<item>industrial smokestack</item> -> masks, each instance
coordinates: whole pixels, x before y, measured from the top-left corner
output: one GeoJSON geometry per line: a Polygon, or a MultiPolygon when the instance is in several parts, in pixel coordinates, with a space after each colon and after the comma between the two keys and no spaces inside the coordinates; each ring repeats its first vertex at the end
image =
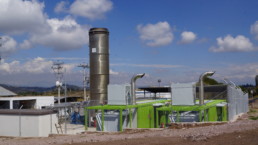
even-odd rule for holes
{"type": "Polygon", "coordinates": [[[94,105],[100,104],[104,104],[107,99],[107,87],[109,83],[109,33],[108,29],[104,28],[91,28],[89,32],[89,44],[90,64],[90,100],[93,101],[97,101],[92,103],[94,103],[94,105]]]}

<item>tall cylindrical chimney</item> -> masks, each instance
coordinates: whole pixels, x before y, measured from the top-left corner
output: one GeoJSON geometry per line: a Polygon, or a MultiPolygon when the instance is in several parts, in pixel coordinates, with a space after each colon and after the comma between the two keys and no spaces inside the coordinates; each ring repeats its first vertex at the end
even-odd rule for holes
{"type": "Polygon", "coordinates": [[[89,32],[89,44],[90,64],[90,99],[92,102],[93,100],[95,105],[100,104],[104,104],[107,99],[107,87],[109,83],[109,33],[108,29],[104,28],[91,28],[89,32]]]}

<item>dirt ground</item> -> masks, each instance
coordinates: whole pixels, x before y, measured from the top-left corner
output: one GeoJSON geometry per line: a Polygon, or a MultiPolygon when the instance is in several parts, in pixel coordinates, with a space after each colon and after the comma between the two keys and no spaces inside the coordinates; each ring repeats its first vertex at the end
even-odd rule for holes
{"type": "Polygon", "coordinates": [[[50,137],[42,138],[26,138],[0,137],[0,144],[3,145],[47,145],[51,144],[68,145],[106,145],[110,144],[115,145],[169,145],[173,144],[184,145],[241,145],[258,145],[258,99],[252,106],[247,114],[243,114],[237,121],[233,122],[219,123],[206,125],[194,125],[194,127],[184,126],[179,129],[164,128],[160,129],[130,129],[123,132],[110,133],[106,132],[86,132],[81,134],[75,135],[54,135],[50,137]]]}
{"type": "Polygon", "coordinates": [[[151,137],[134,139],[130,139],[113,141],[95,142],[96,143],[91,142],[79,143],[73,144],[76,145],[110,145],[108,144],[117,145],[170,145],[174,144],[181,145],[257,145],[258,143],[258,130],[256,127],[256,129],[240,132],[227,133],[225,134],[220,135],[205,139],[205,140],[194,141],[190,138],[185,139],[180,137],[155,137],[157,138],[151,137]]]}

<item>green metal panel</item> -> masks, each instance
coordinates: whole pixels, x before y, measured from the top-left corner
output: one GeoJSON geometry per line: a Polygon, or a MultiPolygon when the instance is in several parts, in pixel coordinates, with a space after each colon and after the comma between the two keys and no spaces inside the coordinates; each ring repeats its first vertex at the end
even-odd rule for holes
{"type": "Polygon", "coordinates": [[[137,128],[154,128],[154,110],[153,106],[145,106],[143,107],[139,107],[137,110],[137,128]]]}
{"type": "Polygon", "coordinates": [[[208,121],[218,121],[218,118],[217,107],[215,106],[208,109],[208,121]]]}
{"type": "Polygon", "coordinates": [[[207,109],[211,107],[216,106],[216,104],[223,102],[225,102],[225,100],[214,100],[210,102],[209,102],[206,104],[202,105],[198,105],[184,106],[164,106],[157,109],[157,110],[162,111],[172,111],[170,110],[177,111],[198,111],[207,109]]]}
{"type": "Polygon", "coordinates": [[[161,123],[166,124],[166,111],[163,111],[159,112],[159,125],[163,124],[161,123]]]}
{"type": "MultiPolygon", "coordinates": [[[[85,114],[88,114],[88,111],[91,110],[96,110],[94,111],[102,110],[102,115],[103,113],[103,110],[119,110],[120,112],[120,119],[122,114],[121,111],[124,110],[129,109],[129,113],[130,127],[132,126],[132,118],[133,118],[131,109],[134,108],[138,108],[136,109],[141,111],[139,115],[139,111],[137,111],[137,123],[140,123],[136,125],[140,128],[154,128],[154,124],[155,120],[154,115],[154,111],[153,104],[158,103],[162,103],[169,102],[169,100],[156,100],[158,101],[147,102],[149,103],[144,103],[133,105],[109,105],[93,106],[85,107],[85,114]],[[140,116],[141,113],[142,116],[140,116]]],[[[122,122],[119,122],[120,130],[122,130],[122,122]]],[[[85,130],[88,126],[88,123],[85,123],[85,130]]],[[[102,125],[104,125],[104,120],[101,122],[103,122],[102,125]]],[[[101,116],[105,117],[103,115],[101,116]]],[[[85,120],[87,119],[86,117],[85,120]]]]}
{"type": "Polygon", "coordinates": [[[225,107],[222,107],[222,121],[228,121],[228,114],[227,109],[228,111],[227,106],[223,106],[225,107]]]}
{"type": "Polygon", "coordinates": [[[148,106],[152,105],[156,103],[164,103],[169,101],[167,100],[157,100],[159,101],[147,102],[149,103],[144,103],[133,105],[107,105],[95,106],[85,107],[88,109],[93,109],[100,110],[98,109],[111,110],[118,110],[122,109],[125,110],[123,109],[136,108],[141,107],[148,106]]]}

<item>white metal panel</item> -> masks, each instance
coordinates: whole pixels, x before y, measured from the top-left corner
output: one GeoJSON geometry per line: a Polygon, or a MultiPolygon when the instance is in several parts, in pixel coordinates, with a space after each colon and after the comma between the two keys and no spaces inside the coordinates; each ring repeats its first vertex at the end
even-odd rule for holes
{"type": "Polygon", "coordinates": [[[171,90],[172,96],[172,105],[195,105],[195,101],[196,91],[195,83],[177,83],[175,84],[171,84],[171,86],[172,92],[171,90]]]}
{"type": "Polygon", "coordinates": [[[108,85],[108,104],[111,105],[126,105],[130,104],[131,100],[131,95],[130,90],[131,88],[129,84],[125,84],[119,85],[115,84],[112,84],[108,85]]]}

